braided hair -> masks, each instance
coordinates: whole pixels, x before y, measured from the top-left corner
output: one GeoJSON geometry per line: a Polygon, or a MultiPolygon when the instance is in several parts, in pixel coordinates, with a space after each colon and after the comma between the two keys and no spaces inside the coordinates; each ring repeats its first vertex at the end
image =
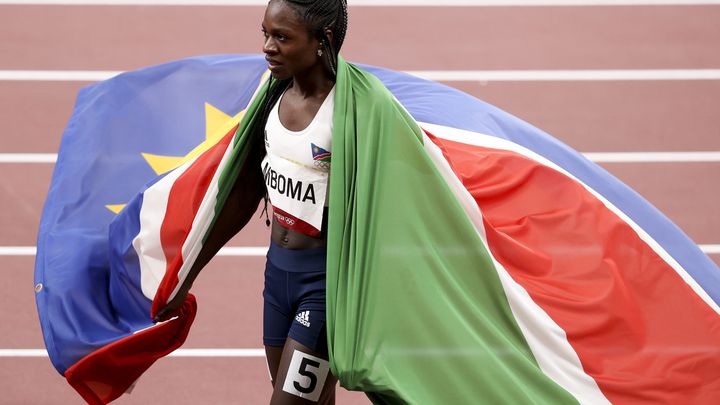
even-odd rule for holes
{"type": "MultiPolygon", "coordinates": [[[[347,11],[347,0],[277,0],[284,2],[296,11],[301,20],[308,28],[308,36],[318,38],[322,51],[323,63],[334,78],[337,74],[337,68],[338,54],[346,36],[348,20],[347,11]],[[332,40],[325,34],[328,29],[334,34],[332,40]]],[[[290,84],[293,78],[278,80],[270,78],[270,87],[263,100],[258,114],[252,124],[251,132],[253,143],[253,154],[259,153],[264,156],[264,131],[270,111],[290,84]],[[262,148],[262,152],[257,150],[262,148]]],[[[267,209],[268,197],[266,193],[264,210],[267,219],[267,209]]],[[[269,218],[265,221],[269,226],[269,218]]]]}
{"type": "Polygon", "coordinates": [[[344,41],[347,29],[347,5],[346,0],[282,0],[292,7],[298,14],[308,27],[309,35],[314,36],[320,41],[321,45],[324,50],[323,54],[326,65],[334,77],[336,75],[337,65],[337,55],[344,41]],[[325,32],[329,28],[333,33],[333,38],[331,42],[325,32]]]}

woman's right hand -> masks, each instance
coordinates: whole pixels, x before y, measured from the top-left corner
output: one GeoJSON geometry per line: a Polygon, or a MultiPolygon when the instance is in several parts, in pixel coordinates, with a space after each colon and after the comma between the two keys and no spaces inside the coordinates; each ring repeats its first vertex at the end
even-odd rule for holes
{"type": "Polygon", "coordinates": [[[179,315],[180,309],[186,298],[188,294],[188,290],[182,288],[171,301],[164,307],[157,312],[153,319],[156,322],[161,322],[169,320],[175,316],[179,315]]]}

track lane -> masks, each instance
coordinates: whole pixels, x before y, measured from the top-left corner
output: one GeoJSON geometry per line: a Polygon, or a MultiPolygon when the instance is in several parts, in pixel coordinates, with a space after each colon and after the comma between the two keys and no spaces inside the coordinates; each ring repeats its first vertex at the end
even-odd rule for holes
{"type": "MultiPolygon", "coordinates": [[[[262,348],[262,301],[264,257],[215,257],[201,274],[193,287],[193,293],[198,299],[199,306],[198,313],[194,326],[183,348],[262,348]]],[[[5,256],[0,258],[5,281],[0,287],[0,301],[4,330],[11,331],[0,335],[0,349],[35,349],[44,347],[35,305],[33,289],[34,256],[5,256]]],[[[720,265],[720,254],[708,255],[716,264],[720,265]]]]}
{"type": "MultiPolygon", "coordinates": [[[[487,69],[612,68],[718,68],[720,57],[717,53],[719,12],[717,7],[627,7],[620,12],[605,8],[587,8],[580,14],[569,8],[557,8],[549,15],[526,9],[484,9],[481,15],[435,8],[432,15],[417,15],[406,9],[383,9],[381,13],[357,13],[351,8],[351,34],[344,53],[348,58],[400,69],[487,69]],[[407,20],[411,25],[395,26],[407,20]]],[[[0,69],[91,69],[129,69],[185,56],[215,52],[257,52],[259,46],[251,36],[260,19],[234,15],[244,8],[190,8],[157,8],[160,12],[134,6],[126,13],[106,8],[89,17],[66,8],[38,7],[29,14],[0,5],[0,69]],[[48,27],[53,33],[42,32],[39,27],[48,27]]],[[[270,392],[263,359],[166,359],[161,360],[143,377],[132,396],[122,398],[118,403],[258,403],[266,402],[270,392]],[[167,392],[169,396],[158,400],[158,394],[167,392]]],[[[700,188],[697,184],[717,184],[717,165],[701,170],[693,163],[689,172],[676,168],[683,165],[637,165],[623,178],[649,199],[666,202],[686,214],[695,211],[708,230],[719,229],[715,219],[704,217],[709,204],[697,211],[697,204],[717,199],[711,187],[700,188]],[[686,184],[663,181],[666,173],[686,184]]],[[[0,359],[0,388],[4,403],[79,403],[79,397],[58,377],[46,359],[0,359]]],[[[195,285],[200,301],[200,315],[187,345],[218,344],[218,338],[243,333],[243,339],[253,339],[251,333],[237,325],[215,326],[223,322],[217,314],[227,310],[214,292],[233,289],[235,283],[222,276],[233,264],[253,266],[260,259],[216,258],[195,285]]],[[[587,126],[587,111],[569,110],[566,106],[577,103],[576,96],[595,89],[568,90],[568,94],[533,104],[532,99],[507,87],[495,88],[491,82],[484,90],[485,99],[501,106],[510,99],[526,107],[527,115],[511,108],[506,109],[566,140],[562,120],[574,121],[572,136],[587,126]],[[535,111],[554,101],[557,108],[538,113],[543,122],[535,120],[535,111]]],[[[12,217],[22,217],[41,206],[49,180],[49,171],[26,169],[25,183],[46,179],[40,186],[0,182],[0,202],[9,214],[1,217],[0,239],[10,240],[13,245],[34,245],[38,217],[18,225],[12,217]],[[28,243],[18,243],[17,234],[28,243]]],[[[598,151],[617,150],[603,146],[626,142],[644,151],[656,145],[676,150],[675,145],[651,136],[633,142],[639,128],[646,129],[620,114],[622,105],[598,98],[586,101],[591,108],[611,111],[611,119],[599,124],[613,129],[618,138],[595,132],[583,138],[598,151]]],[[[5,271],[22,273],[20,281],[7,280],[6,300],[20,294],[17,314],[0,313],[0,323],[17,322],[26,339],[40,338],[32,295],[22,285],[32,288],[32,257],[12,258],[22,263],[4,266],[5,271]]],[[[693,95],[677,98],[675,107],[656,106],[654,111],[663,116],[655,129],[676,128],[680,124],[669,119],[687,102],[696,115],[685,116],[685,121],[697,122],[699,130],[681,133],[688,144],[719,139],[712,130],[719,127],[706,107],[716,105],[717,92],[706,96],[714,101],[702,105],[693,95]]],[[[13,127],[3,128],[4,134],[17,133],[18,128],[31,125],[32,114],[20,109],[16,101],[4,101],[5,82],[0,87],[2,110],[29,117],[13,127]]],[[[55,95],[68,115],[58,118],[47,144],[55,150],[71,108],[75,91],[63,101],[59,92],[55,95]]],[[[236,292],[252,297],[257,280],[242,279],[236,292]]],[[[24,132],[27,144],[8,143],[39,148],[40,133],[24,132]]],[[[254,314],[239,314],[238,319],[250,324],[258,321],[259,311],[254,314]]],[[[50,114],[61,105],[48,102],[46,107],[30,102],[28,106],[42,108],[50,114]]],[[[20,179],[8,165],[0,165],[2,173],[20,179]]],[[[560,88],[543,87],[542,91],[564,93],[560,88]]],[[[346,400],[341,392],[339,404],[357,403],[346,400]]],[[[605,165],[614,172],[625,170],[614,165],[605,165]]],[[[262,220],[258,224],[253,234],[260,234],[262,220]]],[[[719,243],[716,234],[706,243],[719,243]]],[[[13,118],[0,116],[0,124],[13,118]]],[[[720,265],[720,255],[710,256],[720,265]]],[[[266,234],[256,242],[267,241],[266,234]]],[[[240,276],[246,271],[233,269],[240,276]]],[[[527,83],[516,83],[518,89],[527,83]]]]}
{"type": "MultiPolygon", "coordinates": [[[[673,6],[625,7],[450,7],[350,7],[350,30],[343,52],[348,59],[404,70],[420,65],[424,69],[547,69],[660,68],[715,68],[720,65],[720,53],[714,51],[720,39],[720,6],[673,6]]],[[[4,5],[0,10],[0,69],[34,69],[127,70],[193,55],[215,53],[257,53],[261,46],[260,24],[263,7],[21,6],[4,5]]]]}
{"type": "MultiPolygon", "coordinates": [[[[263,287],[264,257],[215,257],[202,272],[193,286],[193,292],[198,300],[198,313],[192,330],[183,348],[262,348],[262,293],[263,287]]],[[[33,290],[33,282],[34,256],[2,256],[0,262],[5,282],[0,285],[0,303],[3,313],[2,318],[3,330],[12,330],[12,333],[0,333],[0,349],[30,349],[45,348],[39,324],[33,290]]]]}
{"type": "MultiPolygon", "coordinates": [[[[0,284],[0,320],[3,332],[0,336],[0,349],[45,348],[38,318],[33,288],[33,280],[34,256],[6,256],[0,258],[0,268],[2,272],[4,282],[0,284]]],[[[0,371],[6,368],[4,364],[7,359],[0,358],[0,371]]],[[[4,379],[0,378],[0,388],[4,379]]],[[[0,392],[8,392],[1,388],[0,392]]]]}
{"type": "MultiPolygon", "coordinates": [[[[193,292],[198,298],[198,313],[192,330],[183,348],[262,348],[262,298],[264,258],[215,257],[193,285],[193,292]]],[[[117,404],[206,404],[264,403],[271,396],[264,358],[218,358],[168,358],[158,361],[141,379],[132,395],[122,397],[117,404]],[[162,400],[156,399],[162,393],[162,400]]],[[[0,334],[0,349],[44,348],[32,291],[32,269],[35,257],[21,257],[0,257],[0,265],[3,269],[5,280],[0,286],[3,330],[9,333],[0,334]]],[[[47,358],[6,358],[0,358],[0,390],[3,394],[2,404],[26,404],[31,397],[32,404],[82,404],[80,398],[53,368],[47,358]]],[[[338,388],[338,403],[352,405],[369,404],[362,393],[354,393],[338,388]]]]}
{"type": "MultiPolygon", "coordinates": [[[[242,404],[266,404],[272,393],[264,358],[163,358],[158,361],[141,377],[130,395],[124,395],[112,403],[119,405],[142,404],[165,405],[189,405],[208,404],[219,405],[242,404]]],[[[2,403],[9,405],[54,405],[59,404],[80,405],[85,403],[55,370],[46,358],[11,358],[0,360],[0,390],[3,394],[2,403]]],[[[339,386],[337,403],[345,405],[366,405],[370,403],[362,393],[347,391],[339,386]]]]}
{"type": "Polygon", "coordinates": [[[601,165],[647,199],[684,231],[698,244],[716,244],[720,237],[720,215],[714,205],[717,198],[717,188],[711,185],[720,184],[720,162],[708,163],[675,164],[671,163],[650,163],[639,165],[616,163],[607,163],[601,165]]]}
{"type": "MultiPolygon", "coordinates": [[[[662,151],[720,151],[720,116],[715,105],[720,97],[720,81],[676,81],[624,82],[453,82],[451,86],[499,107],[544,130],[577,150],[585,152],[662,151]]],[[[0,82],[0,134],[0,153],[56,153],[64,129],[71,114],[78,89],[89,83],[59,82],[0,82]]]]}
{"type": "MultiPolygon", "coordinates": [[[[716,187],[697,187],[698,184],[714,185],[720,183],[720,162],[704,162],[687,164],[669,163],[606,163],[601,165],[641,194],[689,235],[698,244],[720,244],[720,213],[714,208],[717,192],[716,187]]],[[[0,222],[4,224],[3,232],[0,232],[0,246],[35,246],[41,211],[49,186],[52,164],[0,164],[3,175],[0,179],[0,205],[6,208],[0,212],[0,222]]],[[[228,246],[267,246],[269,238],[269,231],[260,215],[261,206],[245,229],[232,239],[228,246]]]]}
{"type": "Polygon", "coordinates": [[[513,114],[547,132],[577,150],[585,152],[666,151],[707,151],[720,150],[720,115],[716,106],[720,95],[720,81],[652,81],[650,82],[492,82],[488,83],[456,82],[452,86],[513,114]]]}
{"type": "Polygon", "coordinates": [[[0,152],[6,153],[11,152],[57,152],[62,134],[72,113],[79,89],[91,83],[83,82],[49,82],[45,83],[31,82],[0,82],[0,134],[0,152]]]}
{"type": "MultiPolygon", "coordinates": [[[[54,165],[50,164],[0,164],[0,206],[5,207],[0,212],[0,223],[4,224],[0,235],[0,246],[34,246],[37,239],[37,234],[43,207],[49,187],[54,165]]],[[[267,246],[269,238],[269,230],[265,225],[265,217],[260,215],[262,210],[262,204],[248,224],[245,230],[232,239],[228,246],[267,246]]],[[[128,201],[108,201],[107,204],[121,204],[128,201]]]]}

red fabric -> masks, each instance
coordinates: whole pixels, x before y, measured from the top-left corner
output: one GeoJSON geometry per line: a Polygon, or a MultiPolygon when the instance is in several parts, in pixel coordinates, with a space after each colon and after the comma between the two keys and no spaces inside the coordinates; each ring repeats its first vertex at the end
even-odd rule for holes
{"type": "Polygon", "coordinates": [[[179,281],[177,275],[183,264],[182,247],[192,229],[192,225],[202,200],[223,157],[237,129],[237,124],[215,145],[209,150],[198,157],[187,170],[178,177],[172,186],[168,199],[166,212],[161,228],[161,241],[166,260],[166,271],[152,304],[151,315],[154,318],[158,311],[166,305],[170,296],[177,286],[179,281]]]}
{"type": "Polygon", "coordinates": [[[151,328],[126,337],[110,344],[86,356],[70,368],[64,374],[69,384],[90,404],[107,404],[120,396],[157,360],[165,356],[181,346],[185,340],[196,315],[197,307],[195,296],[189,294],[177,313],[178,318],[155,326],[151,328]]]}
{"type": "Polygon", "coordinates": [[[578,355],[586,373],[592,376],[608,399],[614,403],[717,404],[720,397],[720,317],[627,224],[577,182],[562,174],[517,153],[468,145],[432,137],[433,142],[439,146],[455,172],[480,207],[491,252],[540,307],[566,332],[568,340],[578,355]]]}

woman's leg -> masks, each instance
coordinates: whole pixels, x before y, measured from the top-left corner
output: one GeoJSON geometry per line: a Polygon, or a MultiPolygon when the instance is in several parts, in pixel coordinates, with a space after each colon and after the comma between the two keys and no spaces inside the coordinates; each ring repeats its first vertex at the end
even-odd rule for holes
{"type": "MultiPolygon", "coordinates": [[[[272,405],[303,405],[310,404],[335,405],[335,388],[337,380],[330,372],[329,368],[328,357],[313,350],[289,337],[282,351],[276,373],[273,377],[274,385],[273,393],[270,403],[272,405]]],[[[276,351],[272,350],[272,354],[268,356],[268,365],[271,359],[276,357],[276,351]]]]}
{"type": "Polygon", "coordinates": [[[266,345],[265,348],[266,358],[271,381],[272,385],[275,386],[275,382],[277,379],[277,374],[280,363],[283,350],[283,346],[272,346],[266,345]]]}
{"type": "Polygon", "coordinates": [[[264,300],[263,311],[263,341],[265,348],[266,358],[272,385],[277,381],[277,373],[285,342],[293,319],[292,314],[292,308],[287,306],[288,302],[287,292],[288,290],[287,282],[288,278],[287,273],[278,269],[268,260],[266,266],[263,296],[264,300]]]}

